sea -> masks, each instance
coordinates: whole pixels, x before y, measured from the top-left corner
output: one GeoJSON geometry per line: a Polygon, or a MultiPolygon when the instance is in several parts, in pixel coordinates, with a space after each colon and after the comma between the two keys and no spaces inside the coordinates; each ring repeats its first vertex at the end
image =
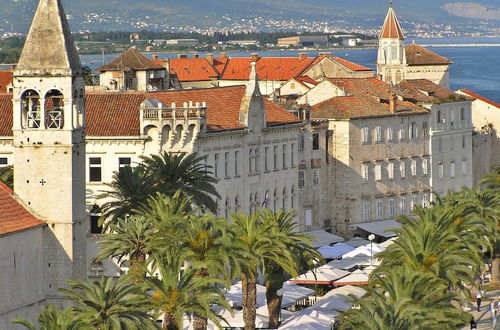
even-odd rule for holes
{"type": "MultiPolygon", "coordinates": [[[[500,37],[481,37],[479,38],[431,38],[406,40],[407,44],[415,42],[453,61],[450,70],[450,89],[455,90],[466,88],[486,97],[500,104],[500,37]]],[[[258,52],[260,56],[286,57],[295,56],[306,51],[310,56],[316,56],[320,52],[330,51],[335,56],[375,69],[377,49],[352,49],[318,50],[296,50],[262,51],[258,52]]],[[[87,65],[94,69],[99,66],[110,61],[120,54],[95,54],[90,55],[81,55],[82,65],[87,65]]],[[[178,53],[152,53],[148,56],[157,55],[161,58],[175,58],[178,53]]],[[[228,56],[237,57],[249,56],[250,52],[229,52],[228,56]]],[[[205,53],[199,53],[201,58],[205,53]]]]}

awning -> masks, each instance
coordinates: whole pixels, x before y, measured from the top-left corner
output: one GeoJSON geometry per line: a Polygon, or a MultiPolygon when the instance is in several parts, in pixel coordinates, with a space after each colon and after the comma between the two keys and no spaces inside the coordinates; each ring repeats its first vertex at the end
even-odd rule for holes
{"type": "Polygon", "coordinates": [[[355,250],[355,248],[351,246],[347,245],[343,243],[338,243],[332,246],[323,246],[318,249],[318,252],[326,259],[336,259],[341,257],[345,254],[354,250],[355,250]]]}
{"type": "Polygon", "coordinates": [[[367,232],[372,233],[378,236],[387,237],[387,238],[396,236],[395,232],[390,231],[388,232],[384,232],[389,228],[401,228],[401,224],[394,220],[382,220],[380,221],[376,221],[361,223],[356,224],[357,227],[367,232]]]}
{"type": "Polygon", "coordinates": [[[305,234],[313,237],[312,247],[317,248],[324,246],[333,244],[344,241],[344,238],[332,234],[327,232],[324,230],[314,230],[316,231],[305,232],[305,234]]]}

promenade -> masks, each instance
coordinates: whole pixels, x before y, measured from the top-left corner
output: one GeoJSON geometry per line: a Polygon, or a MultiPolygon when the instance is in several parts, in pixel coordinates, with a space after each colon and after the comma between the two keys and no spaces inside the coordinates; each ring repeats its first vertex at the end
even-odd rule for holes
{"type": "MultiPolygon", "coordinates": [[[[495,328],[493,328],[493,324],[491,319],[491,315],[489,309],[489,305],[491,300],[500,300],[500,290],[495,290],[491,291],[487,291],[482,299],[481,309],[478,313],[476,306],[475,300],[471,302],[469,314],[473,315],[477,323],[477,329],[491,330],[492,329],[500,329],[500,315],[497,313],[497,323],[495,328]]],[[[471,328],[468,326],[463,328],[463,330],[471,328]]]]}

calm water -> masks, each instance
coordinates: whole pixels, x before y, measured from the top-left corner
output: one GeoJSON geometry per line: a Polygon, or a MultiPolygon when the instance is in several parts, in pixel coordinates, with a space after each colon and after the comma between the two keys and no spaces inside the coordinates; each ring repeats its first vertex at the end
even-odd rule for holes
{"type": "MultiPolygon", "coordinates": [[[[450,74],[451,76],[450,86],[452,90],[457,90],[463,88],[469,89],[495,101],[500,103],[500,47],[493,46],[483,47],[468,46],[452,47],[444,47],[443,44],[500,44],[500,38],[455,38],[453,39],[420,39],[414,40],[420,44],[432,44],[429,49],[453,61],[450,74]]],[[[375,65],[377,49],[362,50],[337,50],[333,51],[334,55],[365,66],[375,69],[375,65]]],[[[95,68],[103,63],[102,55],[81,55],[82,64],[95,68]]],[[[297,56],[301,51],[267,51],[258,53],[262,56],[297,56]]],[[[171,58],[176,56],[176,54],[168,53],[159,53],[159,58],[171,58]]],[[[248,56],[248,53],[242,52],[234,52],[228,54],[233,57],[244,56],[248,56]]],[[[118,55],[116,54],[106,54],[104,57],[104,62],[108,62],[118,55]]],[[[308,51],[309,55],[313,56],[317,55],[317,51],[308,51]]],[[[204,52],[199,54],[204,57],[204,52]]]]}

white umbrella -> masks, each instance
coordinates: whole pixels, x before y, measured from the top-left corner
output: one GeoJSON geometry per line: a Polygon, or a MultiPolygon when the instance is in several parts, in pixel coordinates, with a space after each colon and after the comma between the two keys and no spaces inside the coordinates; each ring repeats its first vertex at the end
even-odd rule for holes
{"type": "Polygon", "coordinates": [[[287,319],[278,329],[296,329],[307,330],[326,329],[330,329],[336,315],[338,315],[338,312],[319,308],[315,309],[311,308],[307,308],[294,314],[291,318],[287,319]]]}
{"type": "Polygon", "coordinates": [[[297,301],[316,294],[314,290],[298,285],[292,282],[284,282],[283,289],[282,308],[293,306],[297,301]]]}
{"type": "Polygon", "coordinates": [[[359,237],[356,237],[344,243],[351,246],[355,248],[365,245],[371,242],[369,241],[359,237]]]}
{"type": "Polygon", "coordinates": [[[336,286],[349,285],[364,285],[368,284],[368,281],[370,273],[376,268],[374,267],[368,267],[363,270],[357,270],[353,272],[349,275],[345,277],[334,282],[335,287],[336,286]]]}
{"type": "Polygon", "coordinates": [[[343,255],[342,258],[349,258],[362,255],[369,256],[375,255],[375,254],[384,250],[386,249],[376,243],[372,243],[372,246],[369,244],[362,246],[359,247],[354,250],[343,255]]]}
{"type": "Polygon", "coordinates": [[[323,246],[318,249],[318,251],[324,258],[329,259],[334,259],[342,257],[345,254],[354,250],[355,250],[355,248],[351,246],[347,245],[343,243],[338,243],[332,246],[323,246]]]}
{"type": "MultiPolygon", "coordinates": [[[[368,266],[371,264],[371,260],[370,256],[360,255],[362,256],[359,256],[331,261],[326,264],[334,268],[345,270],[349,270],[357,266],[368,266]]],[[[379,261],[375,258],[373,258],[373,264],[377,264],[378,266],[379,261]]]]}
{"type": "Polygon", "coordinates": [[[366,291],[364,289],[353,286],[347,285],[347,286],[334,289],[330,291],[319,299],[311,308],[316,308],[332,310],[338,310],[343,311],[351,308],[352,304],[353,303],[347,302],[350,294],[351,294],[358,298],[364,295],[366,291]]]}
{"type": "Polygon", "coordinates": [[[309,271],[306,273],[292,279],[289,281],[299,284],[321,284],[330,285],[334,281],[343,277],[349,275],[349,272],[342,270],[336,269],[328,265],[324,265],[317,268],[313,271],[309,271]]]}

